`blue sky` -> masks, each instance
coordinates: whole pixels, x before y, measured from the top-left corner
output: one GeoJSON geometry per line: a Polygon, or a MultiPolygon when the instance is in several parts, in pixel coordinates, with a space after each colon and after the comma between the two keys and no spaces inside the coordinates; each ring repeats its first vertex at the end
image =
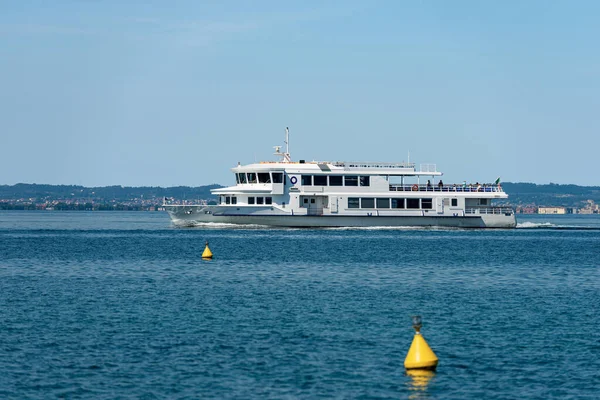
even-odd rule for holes
{"type": "Polygon", "coordinates": [[[273,146],[283,144],[285,126],[290,126],[292,159],[364,161],[407,161],[436,164],[446,182],[490,182],[500,175],[503,181],[600,185],[598,154],[600,142],[600,1],[309,1],[293,2],[271,1],[0,1],[0,184],[28,183],[147,186],[230,184],[234,178],[229,169],[237,164],[272,159],[273,146]]]}

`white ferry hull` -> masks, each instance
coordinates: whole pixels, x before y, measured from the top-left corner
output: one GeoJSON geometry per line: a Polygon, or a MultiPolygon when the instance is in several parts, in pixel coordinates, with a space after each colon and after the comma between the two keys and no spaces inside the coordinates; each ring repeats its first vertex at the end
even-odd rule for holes
{"type": "Polygon", "coordinates": [[[516,219],[514,214],[455,215],[378,215],[374,213],[367,215],[308,215],[268,214],[264,211],[253,214],[245,214],[229,215],[219,212],[219,206],[166,206],[167,210],[174,224],[178,226],[195,226],[210,223],[220,224],[259,225],[278,227],[294,227],[315,228],[338,227],[436,227],[463,228],[516,228],[516,219]]]}

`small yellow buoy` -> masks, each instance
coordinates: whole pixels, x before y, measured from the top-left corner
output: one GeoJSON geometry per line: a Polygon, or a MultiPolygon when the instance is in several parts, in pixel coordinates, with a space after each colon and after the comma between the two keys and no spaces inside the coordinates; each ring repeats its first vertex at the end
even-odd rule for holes
{"type": "Polygon", "coordinates": [[[212,259],[213,255],[208,245],[208,241],[206,241],[206,246],[202,254],[202,258],[205,259],[212,259]]]}
{"type": "Polygon", "coordinates": [[[431,349],[421,334],[420,331],[422,324],[421,316],[413,316],[413,327],[416,332],[412,343],[410,347],[404,363],[405,368],[408,370],[416,369],[431,370],[435,370],[438,363],[438,359],[434,352],[431,349]]]}

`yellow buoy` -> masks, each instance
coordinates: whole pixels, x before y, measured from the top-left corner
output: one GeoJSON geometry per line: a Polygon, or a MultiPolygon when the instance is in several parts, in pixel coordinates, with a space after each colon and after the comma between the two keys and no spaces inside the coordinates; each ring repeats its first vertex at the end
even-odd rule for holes
{"type": "Polygon", "coordinates": [[[202,258],[205,259],[212,259],[213,255],[208,245],[208,241],[206,241],[206,246],[202,254],[202,258]]]}
{"type": "Polygon", "coordinates": [[[420,316],[413,316],[413,327],[416,332],[412,343],[410,347],[404,363],[405,368],[408,370],[416,369],[433,370],[437,367],[438,359],[421,334],[420,331],[422,325],[420,316]]]}

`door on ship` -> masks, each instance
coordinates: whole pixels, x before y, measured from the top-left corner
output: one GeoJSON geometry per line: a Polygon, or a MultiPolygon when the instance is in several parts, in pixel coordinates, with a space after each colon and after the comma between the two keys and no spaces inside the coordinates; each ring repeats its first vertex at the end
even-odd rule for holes
{"type": "Polygon", "coordinates": [[[305,196],[303,199],[303,205],[307,210],[307,215],[323,215],[323,209],[325,205],[325,198],[322,196],[305,196]]]}

